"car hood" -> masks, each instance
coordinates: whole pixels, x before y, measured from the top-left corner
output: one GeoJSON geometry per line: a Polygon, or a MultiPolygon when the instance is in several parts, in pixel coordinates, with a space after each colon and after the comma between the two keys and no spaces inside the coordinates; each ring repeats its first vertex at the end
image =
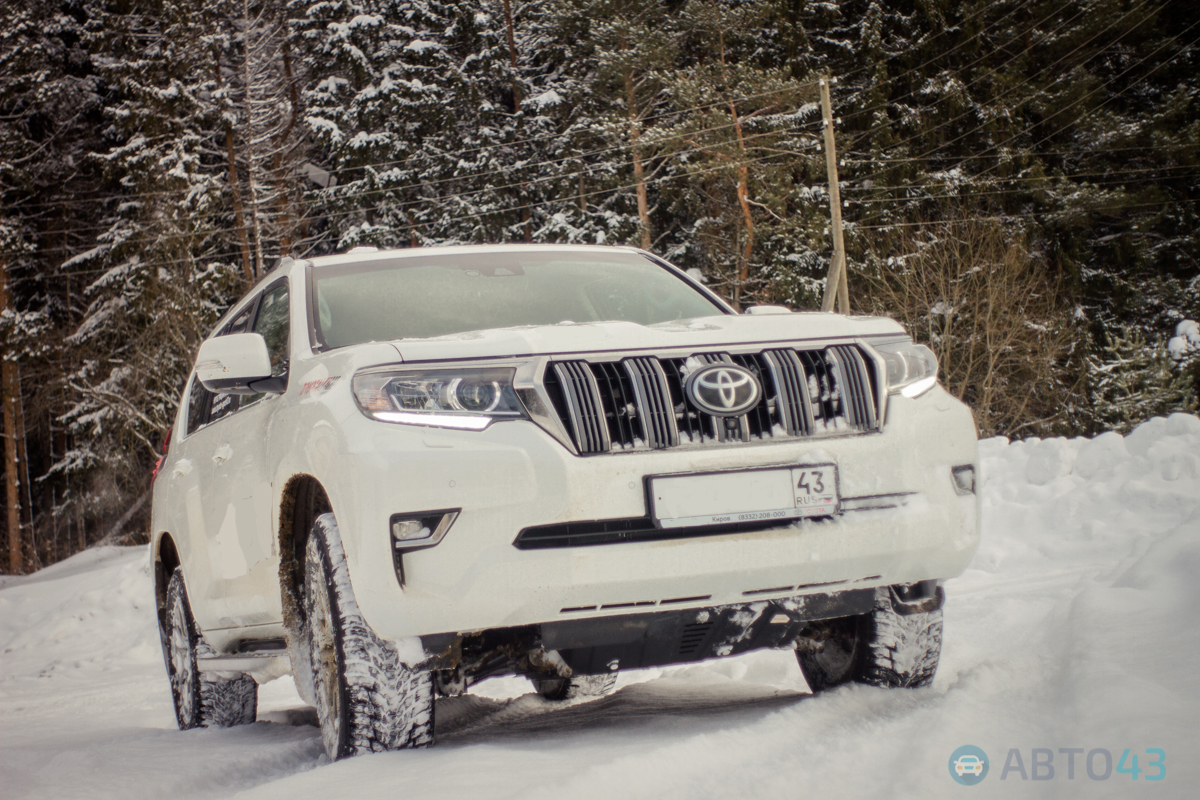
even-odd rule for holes
{"type": "Polygon", "coordinates": [[[793,343],[815,340],[904,335],[904,329],[894,320],[880,317],[858,317],[816,312],[772,315],[722,315],[647,326],[629,322],[575,323],[475,331],[435,338],[398,340],[391,343],[405,362],[579,354],[615,351],[662,350],[676,348],[706,348],[730,345],[793,343]]]}

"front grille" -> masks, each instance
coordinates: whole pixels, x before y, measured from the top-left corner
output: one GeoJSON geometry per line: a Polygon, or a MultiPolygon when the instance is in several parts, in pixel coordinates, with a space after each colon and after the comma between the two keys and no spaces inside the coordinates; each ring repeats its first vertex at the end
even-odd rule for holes
{"type": "Polygon", "coordinates": [[[545,374],[545,387],[559,418],[581,455],[717,443],[754,442],[838,433],[878,431],[881,414],[877,402],[878,375],[871,362],[856,345],[837,345],[815,350],[771,349],[759,353],[733,354],[718,352],[697,353],[684,357],[639,357],[597,362],[579,360],[552,362],[545,374]],[[695,370],[719,362],[736,364],[756,375],[763,389],[757,405],[738,417],[720,417],[704,413],[692,403],[683,389],[688,375],[695,370]]]}

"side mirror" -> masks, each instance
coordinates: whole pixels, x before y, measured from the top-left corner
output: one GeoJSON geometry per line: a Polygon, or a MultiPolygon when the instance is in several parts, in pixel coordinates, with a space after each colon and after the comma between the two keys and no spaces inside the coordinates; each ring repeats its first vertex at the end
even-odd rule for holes
{"type": "Polygon", "coordinates": [[[270,359],[263,335],[256,333],[241,333],[221,336],[207,340],[201,346],[197,359],[196,369],[199,380],[208,391],[216,393],[239,394],[254,394],[267,388],[252,389],[252,384],[270,379],[272,375],[270,359]]]}

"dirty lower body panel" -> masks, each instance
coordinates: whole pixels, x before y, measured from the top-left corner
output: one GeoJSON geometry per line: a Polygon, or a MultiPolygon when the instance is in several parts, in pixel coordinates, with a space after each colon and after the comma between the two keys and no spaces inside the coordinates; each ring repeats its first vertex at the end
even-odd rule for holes
{"type": "MultiPolygon", "coordinates": [[[[684,609],[550,622],[532,626],[470,634],[443,634],[421,637],[427,653],[434,654],[430,664],[435,670],[465,666],[476,681],[498,672],[498,659],[484,655],[503,649],[513,654],[531,646],[556,652],[574,674],[600,674],[619,669],[635,669],[685,663],[738,654],[757,649],[791,647],[809,622],[870,613],[876,592],[872,587],[832,593],[814,594],[697,609],[684,609]],[[471,669],[489,662],[492,668],[471,669]]],[[[504,671],[524,671],[511,661],[513,669],[504,671]]]]}

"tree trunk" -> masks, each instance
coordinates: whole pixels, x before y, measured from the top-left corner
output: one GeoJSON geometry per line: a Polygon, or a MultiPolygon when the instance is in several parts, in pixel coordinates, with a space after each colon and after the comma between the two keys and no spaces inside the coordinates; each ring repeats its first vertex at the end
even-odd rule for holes
{"type": "MultiPolygon", "coordinates": [[[[245,217],[237,169],[235,144],[232,130],[226,127],[225,141],[228,165],[230,190],[233,202],[235,222],[244,273],[248,285],[254,284],[254,274],[245,222],[245,217]]],[[[222,88],[221,68],[219,56],[214,50],[214,71],[215,81],[218,91],[222,88]]]]}
{"type": "Polygon", "coordinates": [[[21,380],[20,365],[14,362],[12,368],[14,373],[14,390],[13,395],[16,414],[15,432],[19,437],[17,441],[17,479],[24,489],[24,504],[26,512],[26,519],[30,532],[30,551],[35,569],[40,569],[42,565],[41,558],[38,552],[36,530],[34,524],[34,511],[31,478],[29,472],[29,463],[26,422],[21,380]]]}
{"type": "Polygon", "coordinates": [[[522,106],[522,95],[517,71],[518,61],[515,40],[515,27],[510,0],[502,0],[506,23],[507,42],[509,51],[510,62],[513,72],[512,86],[514,101],[514,111],[520,111],[522,106]]]}
{"type": "Polygon", "coordinates": [[[648,208],[648,197],[644,171],[639,144],[639,121],[636,108],[636,93],[634,85],[632,69],[627,66],[624,73],[626,96],[626,106],[629,119],[629,131],[639,222],[640,246],[647,251],[651,246],[651,232],[648,208]]]}
{"type": "MultiPolygon", "coordinates": [[[[0,386],[3,392],[3,416],[4,428],[7,519],[9,554],[9,571],[13,574],[20,574],[24,571],[22,539],[18,443],[24,436],[18,429],[16,363],[5,357],[8,353],[0,353],[0,386]]],[[[8,281],[7,263],[0,261],[0,314],[12,308],[12,299],[8,281]]]]}
{"type": "MultiPolygon", "coordinates": [[[[523,99],[520,85],[518,69],[518,57],[515,40],[515,27],[510,0],[502,0],[506,22],[507,41],[512,72],[512,84],[514,113],[518,114],[522,111],[523,99]]],[[[527,183],[522,179],[521,206],[521,215],[525,242],[532,242],[531,210],[528,206],[528,200],[527,183]]]]}
{"type": "Polygon", "coordinates": [[[285,37],[281,44],[281,57],[288,88],[289,102],[291,110],[285,129],[276,137],[272,168],[276,194],[276,211],[279,221],[279,243],[281,256],[292,256],[291,224],[291,215],[285,170],[289,160],[290,153],[287,148],[287,142],[295,128],[300,111],[300,100],[287,41],[285,37]]]}
{"type": "Polygon", "coordinates": [[[755,229],[749,201],[748,170],[746,146],[744,134],[736,103],[732,99],[732,89],[726,67],[726,53],[724,39],[724,30],[718,33],[719,55],[722,80],[725,88],[726,101],[733,121],[738,144],[738,177],[736,192],[743,219],[746,239],[741,252],[738,256],[737,279],[734,288],[732,306],[740,312],[745,285],[749,278],[749,266],[755,238],[755,229]]]}
{"type": "Polygon", "coordinates": [[[262,274],[264,267],[263,234],[259,210],[258,188],[256,178],[259,167],[256,144],[256,124],[254,108],[254,88],[252,66],[252,54],[256,47],[252,46],[251,37],[255,19],[251,12],[250,0],[243,0],[243,79],[244,103],[246,111],[245,127],[246,131],[247,191],[250,209],[251,231],[251,242],[253,257],[252,264],[255,277],[262,274]]]}

